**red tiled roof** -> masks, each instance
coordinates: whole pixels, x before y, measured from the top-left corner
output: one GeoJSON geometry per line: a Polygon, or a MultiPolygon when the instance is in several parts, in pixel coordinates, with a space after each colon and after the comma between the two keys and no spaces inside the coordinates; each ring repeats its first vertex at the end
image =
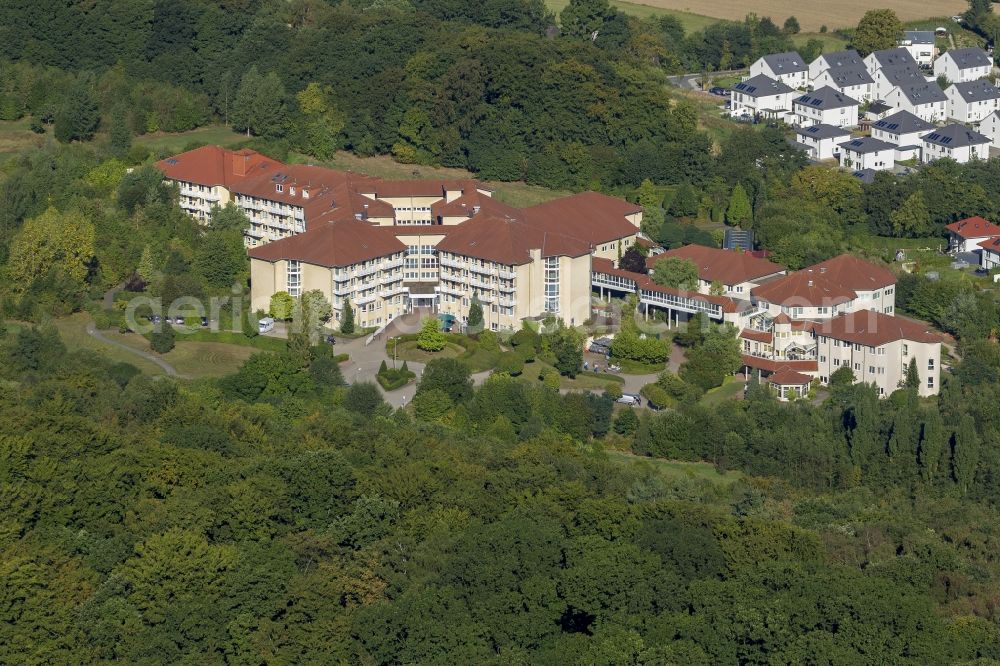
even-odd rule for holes
{"type": "Polygon", "coordinates": [[[870,346],[879,346],[899,340],[905,340],[923,343],[940,343],[943,337],[931,331],[929,326],[921,322],[901,317],[896,317],[872,310],[862,310],[843,314],[824,322],[818,322],[814,328],[815,334],[845,341],[870,346]]]}
{"type": "Polygon", "coordinates": [[[854,291],[873,291],[896,283],[896,276],[889,270],[883,267],[847,254],[842,254],[814,265],[807,269],[826,277],[833,282],[854,291]]]}
{"type": "Polygon", "coordinates": [[[742,357],[743,364],[748,367],[774,373],[784,368],[788,368],[794,371],[809,372],[818,372],[818,362],[813,360],[780,360],[768,359],[744,354],[742,357]]]}
{"type": "Polygon", "coordinates": [[[688,245],[647,258],[647,266],[652,268],[656,262],[665,257],[674,257],[691,260],[698,268],[699,278],[709,282],[718,281],[725,285],[734,285],[785,271],[784,267],[766,260],[755,257],[748,253],[696,245],[688,245]]]}
{"type": "Polygon", "coordinates": [[[223,186],[229,188],[234,184],[244,179],[270,173],[283,166],[280,162],[250,150],[231,151],[214,145],[206,145],[157,162],[156,166],[168,179],[189,182],[209,186],[223,186]]]}
{"type": "Polygon", "coordinates": [[[739,312],[739,304],[733,299],[723,296],[715,296],[692,291],[682,290],[656,284],[648,276],[616,268],[611,260],[605,258],[593,257],[591,262],[592,272],[618,276],[635,281],[637,288],[668,294],[697,299],[720,306],[723,312],[739,312]]]}
{"type": "Polygon", "coordinates": [[[525,223],[547,231],[560,233],[573,236],[594,245],[628,237],[638,233],[638,227],[627,220],[626,216],[642,212],[641,207],[618,198],[594,192],[583,192],[523,209],[522,213],[525,223]]]}
{"type": "Polygon", "coordinates": [[[992,237],[982,241],[978,244],[978,246],[991,251],[995,253],[1000,253],[1000,236],[992,237]]]}
{"type": "Polygon", "coordinates": [[[456,225],[437,246],[438,251],[474,257],[506,265],[518,265],[530,262],[530,249],[540,249],[542,257],[559,256],[579,257],[590,254],[590,245],[583,241],[563,234],[550,232],[525,224],[519,220],[492,215],[480,214],[460,225],[456,225]]]}
{"type": "Polygon", "coordinates": [[[392,235],[385,233],[368,223],[350,219],[313,227],[303,233],[277,240],[249,250],[250,258],[272,261],[291,259],[322,266],[333,267],[347,266],[405,251],[406,246],[392,235]]]}
{"type": "Polygon", "coordinates": [[[776,317],[773,318],[773,322],[776,324],[791,324],[791,319],[787,315],[783,313],[779,313],[776,317]]]}
{"type": "Polygon", "coordinates": [[[809,384],[812,380],[811,376],[795,371],[787,365],[784,365],[767,377],[766,381],[771,384],[778,386],[787,386],[791,385],[798,386],[809,384]]]}
{"type": "Polygon", "coordinates": [[[474,187],[470,187],[460,196],[449,202],[439,201],[431,205],[432,213],[435,219],[439,216],[444,217],[471,217],[475,214],[490,213],[508,217],[520,217],[520,210],[499,201],[490,196],[484,194],[474,187]]]}
{"type": "Polygon", "coordinates": [[[950,232],[964,239],[987,237],[996,236],[1000,236],[1000,226],[997,225],[981,217],[973,216],[950,224],[945,227],[950,232]]]}
{"type": "Polygon", "coordinates": [[[770,344],[773,343],[773,334],[769,332],[759,331],[743,328],[740,334],[740,337],[746,339],[770,344]]]}
{"type": "Polygon", "coordinates": [[[832,306],[853,300],[856,296],[854,291],[835,282],[826,276],[808,269],[804,269],[754,288],[751,293],[759,300],[780,305],[805,307],[832,306]]]}

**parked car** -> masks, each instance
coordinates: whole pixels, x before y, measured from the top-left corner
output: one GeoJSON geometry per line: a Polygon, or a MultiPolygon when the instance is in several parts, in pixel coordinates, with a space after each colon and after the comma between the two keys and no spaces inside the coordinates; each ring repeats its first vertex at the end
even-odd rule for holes
{"type": "Polygon", "coordinates": [[[204,327],[208,327],[209,325],[209,319],[206,317],[201,317],[201,326],[204,327]]]}
{"type": "Polygon", "coordinates": [[[269,332],[273,330],[275,322],[273,318],[270,317],[266,317],[258,321],[258,329],[260,334],[264,334],[269,332]]]}
{"type": "Polygon", "coordinates": [[[616,400],[617,403],[632,406],[641,406],[641,397],[636,394],[632,394],[626,393],[616,400]]]}
{"type": "Polygon", "coordinates": [[[328,344],[334,345],[336,344],[336,340],[335,336],[331,334],[332,335],[326,335],[325,340],[328,344]]]}
{"type": "Polygon", "coordinates": [[[161,323],[162,319],[163,318],[159,315],[154,315],[156,314],[152,315],[148,316],[149,321],[155,324],[161,323]]]}
{"type": "Polygon", "coordinates": [[[720,86],[714,86],[709,89],[709,93],[714,95],[721,96],[727,96],[731,93],[728,89],[720,86]]]}
{"type": "Polygon", "coordinates": [[[185,320],[184,317],[179,316],[174,318],[173,323],[180,325],[181,325],[185,324],[185,320]]]}

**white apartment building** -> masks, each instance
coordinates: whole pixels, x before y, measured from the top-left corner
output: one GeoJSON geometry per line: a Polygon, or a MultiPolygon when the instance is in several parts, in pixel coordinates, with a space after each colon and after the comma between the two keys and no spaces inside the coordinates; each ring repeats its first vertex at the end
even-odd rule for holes
{"type": "Polygon", "coordinates": [[[926,163],[943,158],[949,158],[961,163],[966,163],[974,159],[988,159],[990,142],[989,138],[962,125],[953,124],[935,130],[922,137],[922,161],[926,163]]]}
{"type": "Polygon", "coordinates": [[[922,31],[914,30],[912,31],[905,31],[902,38],[898,41],[899,46],[907,50],[916,62],[923,67],[930,67],[937,54],[937,49],[935,45],[935,36],[934,31],[922,31]]]}
{"type": "Polygon", "coordinates": [[[849,169],[853,171],[859,171],[870,169],[877,171],[891,169],[894,165],[895,160],[896,148],[893,144],[871,137],[859,137],[840,144],[840,155],[839,159],[841,168],[849,169]]]}
{"type": "Polygon", "coordinates": [[[824,124],[817,124],[806,127],[795,127],[796,141],[806,152],[812,160],[838,159],[840,152],[840,144],[849,140],[851,136],[850,131],[843,128],[824,124]]]}
{"type": "Polygon", "coordinates": [[[871,102],[874,98],[874,80],[859,59],[857,64],[826,68],[810,81],[814,89],[829,87],[862,102],[871,102]]]}
{"type": "Polygon", "coordinates": [[[986,79],[978,79],[973,81],[954,83],[945,90],[948,101],[948,117],[959,122],[969,124],[977,124],[1000,109],[1000,89],[986,79]]]}
{"type": "Polygon", "coordinates": [[[989,115],[981,121],[978,128],[979,132],[989,138],[992,146],[996,148],[1000,148],[1000,110],[989,115]]]}
{"type": "Polygon", "coordinates": [[[792,100],[796,94],[795,90],[784,83],[763,75],[757,75],[734,85],[731,90],[731,105],[730,114],[735,117],[750,117],[759,116],[781,120],[788,118],[791,111],[792,100]]]}
{"type": "Polygon", "coordinates": [[[884,97],[884,101],[895,108],[908,111],[926,121],[932,123],[944,121],[947,116],[947,108],[948,98],[935,81],[920,83],[906,84],[895,87],[884,97]]]}
{"type": "Polygon", "coordinates": [[[949,236],[949,243],[948,252],[954,253],[977,252],[982,247],[982,243],[1000,236],[1000,226],[993,223],[981,217],[973,216],[952,223],[946,226],[949,236]]]}
{"type": "Polygon", "coordinates": [[[792,109],[795,124],[805,127],[812,125],[819,124],[841,127],[853,127],[858,125],[858,111],[860,103],[855,99],[830,86],[826,86],[800,96],[793,100],[792,109]]]}
{"type": "Polygon", "coordinates": [[[877,121],[871,125],[871,136],[876,139],[890,143],[896,146],[895,160],[900,161],[911,159],[920,159],[922,154],[922,137],[930,131],[934,129],[934,125],[925,121],[905,110],[896,112],[877,121]]]}
{"type": "Polygon", "coordinates": [[[992,58],[987,52],[980,48],[967,47],[948,50],[934,61],[933,70],[935,77],[943,76],[952,83],[965,82],[988,77],[992,73],[993,63],[992,58]]]}
{"type": "Polygon", "coordinates": [[[781,82],[793,88],[805,88],[809,81],[809,67],[798,52],[791,51],[782,53],[766,55],[759,58],[750,66],[750,78],[762,75],[781,82]]]}

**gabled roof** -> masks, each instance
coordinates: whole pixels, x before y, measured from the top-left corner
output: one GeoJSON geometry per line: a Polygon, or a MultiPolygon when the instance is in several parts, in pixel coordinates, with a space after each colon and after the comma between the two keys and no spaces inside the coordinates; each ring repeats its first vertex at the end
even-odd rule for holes
{"type": "Polygon", "coordinates": [[[855,291],[873,291],[896,283],[896,277],[891,271],[883,267],[848,254],[842,254],[816,264],[806,269],[823,276],[842,286],[855,291]]]}
{"type": "Polygon", "coordinates": [[[563,256],[576,257],[588,255],[590,251],[589,243],[574,237],[544,230],[515,219],[488,214],[476,216],[460,225],[455,225],[437,245],[437,251],[473,257],[506,265],[519,265],[531,262],[530,250],[540,250],[542,257],[563,256]]]}
{"type": "Polygon", "coordinates": [[[872,137],[859,137],[838,145],[853,152],[864,154],[886,150],[895,150],[895,145],[872,137]]]}
{"type": "Polygon", "coordinates": [[[771,78],[765,75],[761,74],[737,83],[731,89],[754,98],[794,92],[792,88],[780,81],[771,78]]]}
{"type": "Polygon", "coordinates": [[[936,83],[931,83],[926,82],[901,85],[897,87],[903,95],[915,106],[924,104],[942,102],[947,101],[947,97],[936,83]]]}
{"type": "Polygon", "coordinates": [[[248,253],[250,257],[271,262],[290,259],[328,267],[347,266],[406,251],[406,246],[393,236],[366,222],[355,220],[343,220],[313,227],[303,233],[281,239],[250,249],[248,253]]]}
{"type": "Polygon", "coordinates": [[[983,135],[970,129],[963,125],[956,124],[952,124],[944,127],[936,129],[930,133],[921,137],[926,142],[951,148],[985,144],[990,143],[990,139],[983,135]]]}
{"type": "Polygon", "coordinates": [[[824,86],[816,90],[805,94],[792,101],[793,103],[804,107],[824,110],[829,109],[834,109],[853,106],[858,106],[860,102],[832,87],[828,86],[824,86]]]}
{"type": "Polygon", "coordinates": [[[519,210],[483,193],[475,187],[468,187],[463,190],[463,194],[449,202],[442,200],[431,204],[432,213],[433,217],[470,217],[482,213],[492,213],[507,216],[515,217],[519,215],[519,210]]]}
{"type": "Polygon", "coordinates": [[[997,225],[979,216],[974,216],[951,223],[945,227],[951,233],[964,239],[991,237],[1000,237],[1000,226],[997,225]]]}
{"type": "Polygon", "coordinates": [[[803,374],[794,370],[787,365],[783,365],[765,379],[766,382],[777,386],[800,386],[809,384],[812,380],[811,376],[803,374]]]}
{"type": "Polygon", "coordinates": [[[638,233],[638,227],[628,220],[626,216],[634,215],[642,212],[642,207],[618,198],[595,192],[583,192],[526,208],[520,211],[520,216],[525,224],[543,230],[575,237],[594,245],[605,243],[629,237],[638,233]]]}
{"type": "Polygon", "coordinates": [[[688,245],[646,258],[647,267],[653,269],[658,261],[664,258],[673,257],[692,261],[697,266],[699,279],[709,282],[717,281],[725,285],[734,285],[783,272],[785,267],[740,251],[719,249],[698,245],[688,245]]]}
{"type": "Polygon", "coordinates": [[[866,184],[870,184],[874,182],[876,171],[873,169],[867,168],[869,169],[854,170],[851,175],[856,178],[861,182],[866,184]]]}
{"type": "Polygon", "coordinates": [[[745,366],[762,370],[766,372],[776,372],[786,367],[793,370],[798,370],[804,372],[818,372],[818,363],[814,360],[787,360],[781,359],[775,360],[743,354],[742,361],[745,366]]]}
{"type": "Polygon", "coordinates": [[[953,89],[964,101],[969,102],[1000,99],[1000,90],[993,84],[987,80],[982,79],[972,81],[955,83],[948,89],[953,89]]]}
{"type": "Polygon", "coordinates": [[[248,149],[232,151],[213,145],[207,145],[158,161],[155,166],[169,179],[195,183],[207,186],[223,186],[229,189],[236,182],[266,174],[272,173],[283,166],[281,163],[248,149]]]}
{"type": "Polygon", "coordinates": [[[808,67],[801,55],[793,51],[766,55],[761,57],[775,74],[788,74],[808,71],[808,67]]]}
{"type": "Polygon", "coordinates": [[[963,70],[977,67],[992,66],[993,62],[991,57],[982,48],[968,47],[948,50],[942,57],[948,57],[953,60],[958,68],[963,70]]]}
{"type": "Polygon", "coordinates": [[[875,51],[870,55],[880,68],[906,66],[914,69],[918,69],[918,64],[912,55],[907,49],[900,47],[875,51]]]}
{"type": "Polygon", "coordinates": [[[904,134],[929,130],[935,127],[933,124],[926,121],[906,110],[902,110],[877,121],[873,123],[872,128],[882,130],[889,133],[896,134],[904,134]]]}
{"type": "Polygon", "coordinates": [[[874,347],[900,340],[924,343],[940,343],[943,337],[931,331],[929,325],[913,320],[889,315],[873,310],[860,310],[854,312],[842,314],[827,321],[818,323],[814,328],[815,334],[853,343],[874,347]]]}
{"type": "Polygon", "coordinates": [[[856,296],[854,291],[817,272],[807,269],[803,269],[754,288],[751,294],[760,301],[793,307],[830,307],[855,300],[856,296]]]}
{"type": "Polygon", "coordinates": [[[864,67],[863,59],[857,51],[851,49],[822,54],[818,57],[823,59],[831,68],[835,67],[858,66],[864,67]]]}
{"type": "Polygon", "coordinates": [[[841,137],[849,137],[851,132],[843,128],[823,123],[818,123],[807,127],[796,127],[794,131],[799,135],[823,139],[841,137]]]}
{"type": "Polygon", "coordinates": [[[875,82],[863,63],[859,63],[840,66],[830,67],[827,72],[833,82],[839,87],[853,86],[871,84],[875,82]]]}
{"type": "Polygon", "coordinates": [[[1000,254],[1000,235],[992,237],[982,241],[978,245],[985,250],[1000,254]]]}
{"type": "Polygon", "coordinates": [[[912,44],[935,44],[935,35],[933,31],[925,31],[913,30],[913,31],[904,31],[904,40],[912,44]]]}
{"type": "MultiPolygon", "coordinates": [[[[925,76],[917,69],[908,65],[893,65],[884,67],[880,70],[883,77],[893,86],[897,87],[919,85],[928,83],[925,76]]],[[[935,83],[934,86],[940,90],[935,83]]]]}

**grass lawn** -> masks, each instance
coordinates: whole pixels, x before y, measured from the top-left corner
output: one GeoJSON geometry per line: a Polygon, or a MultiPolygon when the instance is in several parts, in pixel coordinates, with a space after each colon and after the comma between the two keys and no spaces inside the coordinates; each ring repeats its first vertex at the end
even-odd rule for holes
{"type": "MultiPolygon", "coordinates": [[[[164,374],[163,370],[155,364],[125,350],[105,343],[89,335],[86,331],[86,327],[90,320],[90,316],[85,313],[77,313],[67,317],[53,320],[52,324],[56,327],[67,349],[71,351],[82,349],[93,351],[103,355],[113,362],[126,362],[133,365],[146,374],[155,375],[164,374]]],[[[31,325],[8,322],[7,327],[10,334],[16,333],[21,327],[31,325]]]]}
{"type": "Polygon", "coordinates": [[[652,465],[655,469],[666,477],[677,479],[678,478],[701,479],[706,480],[714,484],[729,485],[741,478],[742,474],[736,471],[727,471],[721,474],[712,464],[701,462],[685,462],[639,456],[630,453],[610,450],[606,452],[610,461],[624,465],[652,465]]]}
{"type": "Polygon", "coordinates": [[[500,356],[500,352],[488,351],[477,347],[471,350],[466,350],[459,358],[463,363],[467,365],[472,373],[477,373],[492,369],[496,366],[500,356]]]}
{"type": "Polygon", "coordinates": [[[459,356],[465,351],[462,347],[453,343],[446,343],[445,348],[437,352],[430,352],[419,349],[417,342],[412,340],[399,343],[396,352],[396,357],[397,361],[412,361],[426,364],[432,360],[442,358],[454,358],[459,356]]]}
{"type": "MultiPolygon", "coordinates": [[[[319,164],[333,169],[351,171],[386,179],[465,179],[476,178],[471,172],[459,168],[404,164],[398,163],[388,156],[362,157],[342,151],[337,153],[333,159],[323,162],[303,155],[293,154],[288,161],[302,163],[319,164]]],[[[484,181],[487,186],[494,191],[494,196],[499,200],[516,207],[526,207],[569,195],[569,191],[553,190],[520,182],[506,182],[484,181]]]]}
{"type": "Polygon", "coordinates": [[[849,41],[838,35],[831,32],[824,33],[814,32],[812,33],[801,33],[797,34],[792,37],[794,44],[798,47],[804,46],[809,40],[814,39],[820,40],[823,44],[823,53],[830,53],[846,49],[849,41]]]}
{"type": "Polygon", "coordinates": [[[284,351],[288,346],[285,339],[259,335],[250,339],[241,333],[226,331],[214,332],[202,329],[189,332],[177,332],[177,341],[200,342],[240,346],[254,348],[267,351],[278,352],[284,351]]]}
{"type": "Polygon", "coordinates": [[[585,373],[578,373],[575,378],[561,377],[560,384],[560,388],[572,390],[594,390],[603,391],[609,384],[614,383],[624,384],[624,378],[613,374],[584,372],[585,373]]]}
{"type": "Polygon", "coordinates": [[[701,404],[707,406],[717,405],[728,400],[734,399],[744,390],[745,384],[732,376],[727,376],[722,386],[709,390],[700,400],[701,404]]]}
{"type": "Polygon", "coordinates": [[[234,144],[247,139],[244,134],[238,133],[223,125],[211,125],[186,132],[176,133],[158,132],[135,137],[134,143],[145,146],[155,153],[162,151],[173,154],[181,152],[188,143],[197,142],[225,146],[234,144]]]}
{"type": "Polygon", "coordinates": [[[47,135],[36,134],[30,130],[30,118],[23,118],[16,121],[0,121],[0,162],[26,149],[41,147],[45,143],[47,135]]]}
{"type": "MultiPolygon", "coordinates": [[[[178,334],[175,348],[166,354],[161,355],[162,359],[174,367],[180,375],[190,378],[217,377],[235,373],[245,360],[261,350],[252,346],[219,342],[206,342],[187,338],[182,334],[178,334]]],[[[116,331],[102,331],[108,338],[142,351],[152,353],[149,342],[145,337],[137,334],[121,334],[116,331]]],[[[128,355],[132,358],[149,363],[137,356],[128,355]]],[[[154,365],[160,375],[162,370],[154,365]]]]}

